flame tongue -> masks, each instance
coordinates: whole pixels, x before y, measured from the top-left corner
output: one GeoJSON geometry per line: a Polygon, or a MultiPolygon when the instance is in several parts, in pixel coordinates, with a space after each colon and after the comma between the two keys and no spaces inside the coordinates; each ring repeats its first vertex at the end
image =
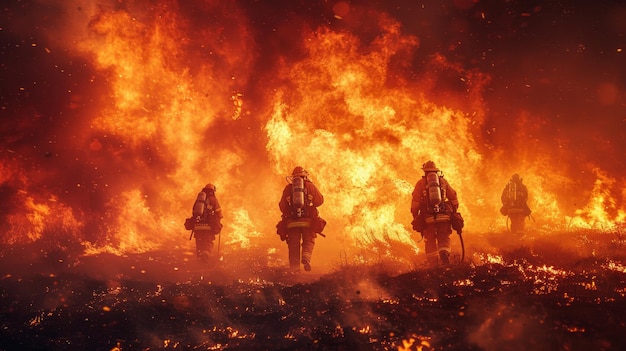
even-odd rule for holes
{"type": "Polygon", "coordinates": [[[447,154],[450,158],[443,161],[452,174],[458,173],[458,167],[471,165],[480,161],[480,155],[472,151],[474,144],[468,127],[470,122],[461,112],[437,106],[424,98],[419,86],[394,88],[388,86],[390,60],[401,52],[412,51],[417,45],[417,38],[400,35],[397,22],[382,21],[382,33],[368,46],[364,47],[355,36],[323,29],[306,40],[309,57],[296,65],[282,68],[292,85],[277,92],[271,118],[266,125],[269,141],[267,147],[277,172],[303,160],[320,182],[322,189],[333,189],[325,205],[339,218],[347,219],[345,232],[354,240],[369,242],[391,236],[402,241],[411,242],[410,234],[401,222],[406,222],[412,186],[421,175],[415,171],[430,156],[447,154]],[[463,144],[458,143],[459,138],[448,138],[449,134],[462,136],[463,144]]]}
{"type": "MultiPolygon", "coordinates": [[[[585,178],[596,184],[579,191],[583,181],[561,165],[561,159],[571,159],[568,148],[545,150],[547,142],[537,142],[540,128],[548,123],[526,111],[520,111],[511,147],[520,150],[512,157],[489,134],[499,135],[490,118],[500,113],[488,110],[486,90],[494,78],[440,53],[425,55],[420,49],[420,37],[411,34],[404,23],[384,12],[342,2],[331,5],[335,21],[316,26],[313,20],[276,22],[276,30],[261,29],[255,12],[231,3],[179,3],[165,0],[147,7],[140,1],[111,7],[85,8],[76,19],[68,14],[62,31],[65,40],[54,41],[62,50],[46,50],[47,55],[70,50],[95,70],[88,88],[72,87],[64,118],[80,121],[46,141],[57,150],[47,153],[48,161],[31,162],[33,151],[23,138],[15,136],[6,140],[0,177],[2,185],[13,190],[2,194],[16,205],[6,217],[10,229],[1,240],[6,243],[39,239],[56,226],[66,227],[93,252],[145,251],[172,245],[181,240],[182,219],[189,214],[194,195],[207,181],[218,185],[218,196],[226,213],[225,226],[229,244],[240,247],[251,245],[251,238],[267,243],[265,233],[274,231],[283,176],[297,164],[307,168],[327,199],[320,211],[345,246],[357,248],[392,241],[412,245],[409,206],[412,187],[421,176],[420,165],[434,159],[458,194],[469,231],[489,231],[498,213],[500,191],[512,173],[521,173],[531,192],[531,206],[539,230],[565,227],[606,228],[625,219],[623,176],[613,175],[593,163],[585,178]],[[287,52],[280,49],[281,39],[297,49],[287,52]],[[368,22],[355,20],[366,15],[368,22]]],[[[612,104],[615,85],[603,84],[602,104],[612,104]]]]}

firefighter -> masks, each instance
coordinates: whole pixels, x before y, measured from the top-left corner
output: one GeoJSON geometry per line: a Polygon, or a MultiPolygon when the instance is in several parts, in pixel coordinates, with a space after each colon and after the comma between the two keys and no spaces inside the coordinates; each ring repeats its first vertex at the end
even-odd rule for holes
{"type": "Polygon", "coordinates": [[[510,228],[510,232],[516,234],[522,234],[525,226],[525,218],[531,214],[531,211],[527,203],[528,199],[528,190],[519,174],[514,174],[506,185],[501,196],[502,206],[500,210],[503,215],[508,217],[511,223],[510,228]]]}
{"type": "Polygon", "coordinates": [[[216,186],[210,183],[205,185],[198,195],[193,207],[192,214],[196,222],[193,231],[196,241],[196,253],[199,260],[204,263],[210,263],[210,255],[214,245],[214,241],[216,237],[220,233],[223,226],[221,223],[223,216],[222,210],[216,196],[216,186]]]}
{"type": "Polygon", "coordinates": [[[452,232],[451,215],[457,211],[459,204],[456,191],[451,187],[433,161],[427,161],[423,166],[424,175],[416,184],[412,194],[411,211],[413,218],[413,229],[420,232],[425,242],[425,251],[429,265],[437,266],[440,260],[443,265],[448,265],[451,249],[450,236],[452,232]]]}
{"type": "Polygon", "coordinates": [[[277,226],[277,231],[282,241],[286,241],[288,248],[290,269],[294,272],[299,272],[301,263],[305,271],[311,271],[311,259],[317,233],[321,233],[326,223],[320,216],[317,208],[323,204],[324,197],[315,185],[309,178],[309,174],[302,166],[297,166],[292,170],[292,175],[287,177],[288,182],[283,191],[278,205],[283,216],[277,226]]]}

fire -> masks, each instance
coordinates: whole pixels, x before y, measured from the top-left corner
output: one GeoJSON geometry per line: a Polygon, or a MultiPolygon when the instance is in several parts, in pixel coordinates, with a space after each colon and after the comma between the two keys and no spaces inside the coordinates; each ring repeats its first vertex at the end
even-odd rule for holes
{"type": "Polygon", "coordinates": [[[420,351],[424,349],[424,347],[428,348],[432,347],[429,341],[424,337],[420,337],[420,339],[410,338],[407,340],[402,340],[402,345],[399,345],[397,348],[398,351],[407,351],[415,349],[416,350],[420,351]]]}
{"type": "MultiPolygon", "coordinates": [[[[617,203],[616,198],[621,198],[612,194],[613,189],[619,188],[615,179],[607,175],[601,170],[597,168],[593,170],[597,177],[592,191],[592,195],[587,205],[583,208],[576,211],[576,215],[568,219],[573,227],[609,230],[615,229],[618,223],[623,223],[626,219],[626,210],[619,207],[622,204],[617,203]]],[[[621,194],[622,199],[625,194],[621,194]]]]}
{"type": "MultiPolygon", "coordinates": [[[[32,49],[45,50],[47,56],[68,51],[85,63],[85,85],[72,90],[64,112],[79,121],[49,140],[47,147],[56,149],[44,155],[58,162],[31,161],[33,152],[16,141],[17,136],[7,140],[0,173],[0,184],[14,190],[9,197],[18,204],[6,218],[9,228],[1,242],[38,241],[54,219],[84,243],[88,252],[138,252],[183,245],[188,234],[181,229],[196,194],[207,181],[218,185],[218,197],[225,212],[223,236],[225,246],[245,249],[257,244],[280,245],[273,233],[279,216],[276,204],[286,175],[298,164],[309,170],[327,200],[320,210],[329,223],[327,229],[346,253],[374,246],[384,255],[394,256],[392,242],[415,246],[409,210],[412,187],[421,176],[420,166],[429,159],[435,161],[458,193],[468,232],[483,232],[504,227],[504,218],[498,213],[500,192],[512,173],[521,173],[530,189],[535,230],[546,231],[575,228],[610,228],[625,220],[623,178],[589,162],[593,172],[580,179],[561,162],[571,157],[571,141],[559,136],[556,150],[538,136],[548,122],[521,107],[513,114],[515,133],[509,147],[518,151],[514,157],[491,138],[501,132],[487,122],[495,107],[486,104],[486,91],[494,78],[471,65],[453,60],[443,52],[420,57],[421,38],[389,13],[339,1],[327,5],[334,22],[289,23],[293,28],[271,31],[276,37],[262,38],[248,10],[230,2],[204,2],[190,10],[188,3],[166,0],[145,5],[142,1],[85,7],[77,18],[67,18],[62,37],[48,43],[32,43],[32,49]],[[287,39],[297,54],[278,50],[287,39]],[[367,16],[367,28],[360,27],[356,16],[367,16]],[[590,177],[592,186],[579,190],[590,177]],[[60,178],[63,184],[48,185],[60,178]]],[[[37,125],[24,116],[22,131],[37,125]]],[[[602,104],[613,104],[615,99],[604,99],[602,104]]]]}
{"type": "Polygon", "coordinates": [[[145,233],[158,233],[160,229],[166,231],[174,230],[173,225],[166,220],[159,219],[151,212],[140,192],[136,190],[121,194],[120,198],[114,198],[115,206],[120,205],[121,211],[118,215],[120,226],[116,228],[110,228],[110,231],[122,234],[118,237],[120,242],[112,242],[100,247],[89,246],[86,251],[87,254],[93,254],[104,251],[119,254],[135,251],[142,252],[154,250],[158,249],[159,247],[154,240],[146,240],[145,233]]]}
{"type": "MultiPolygon", "coordinates": [[[[109,206],[119,209],[116,218],[111,218],[114,245],[106,247],[105,251],[145,251],[155,249],[173,241],[171,233],[178,231],[181,217],[188,215],[186,210],[194,194],[207,182],[230,186],[228,176],[218,171],[239,167],[242,161],[235,151],[216,149],[211,140],[207,140],[207,135],[223,110],[232,111],[232,120],[241,118],[244,97],[239,93],[231,94],[231,105],[220,99],[206,99],[213,96],[228,96],[229,92],[223,91],[210,64],[202,64],[198,72],[191,72],[184,50],[190,41],[181,30],[185,26],[184,19],[179,18],[174,3],[165,2],[154,8],[153,17],[148,16],[140,20],[127,11],[103,11],[90,22],[91,35],[78,46],[93,59],[100,70],[111,72],[111,105],[93,120],[92,128],[105,137],[121,139],[122,143],[114,152],[121,157],[115,161],[137,163],[149,172],[141,175],[157,186],[166,187],[150,207],[147,203],[145,191],[141,181],[130,183],[127,191],[114,199],[109,206]],[[126,153],[140,154],[132,160],[123,159],[126,153]],[[169,214],[162,209],[170,209],[169,214]]],[[[230,242],[245,247],[256,230],[251,230],[246,210],[234,203],[228,206],[231,220],[226,226],[235,226],[229,233],[230,242]]],[[[221,201],[228,205],[231,201],[227,198],[221,201]]],[[[240,61],[232,59],[234,66],[240,61]]],[[[212,48],[202,48],[208,52],[212,48]]]]}
{"type": "Polygon", "coordinates": [[[32,229],[25,233],[30,240],[35,240],[40,238],[42,233],[45,228],[47,219],[50,214],[50,208],[46,204],[36,203],[32,197],[28,196],[25,200],[25,205],[30,211],[26,214],[26,218],[31,226],[32,224],[32,229]]]}
{"type": "MultiPolygon", "coordinates": [[[[411,90],[386,86],[389,62],[394,55],[406,50],[412,50],[417,44],[416,38],[401,36],[396,22],[382,20],[382,34],[368,47],[364,48],[355,36],[322,29],[306,41],[311,58],[293,67],[285,67],[285,74],[292,83],[289,91],[281,90],[276,94],[272,117],[266,125],[269,141],[267,145],[277,172],[306,159],[305,167],[312,170],[322,189],[333,189],[325,206],[333,209],[333,221],[340,221],[350,241],[360,241],[367,245],[376,240],[385,241],[385,235],[391,235],[403,242],[412,242],[407,224],[411,222],[407,215],[413,185],[420,176],[419,169],[424,161],[436,155],[443,155],[445,150],[451,150],[450,159],[442,159],[442,166],[450,175],[461,177],[460,167],[479,163],[482,157],[474,151],[469,126],[473,123],[458,111],[438,106],[411,90]],[[459,136],[467,143],[461,145],[443,135],[450,133],[459,136]],[[369,52],[368,56],[361,54],[361,50],[369,52]]],[[[462,180],[458,179],[458,186],[462,188],[462,180]]]]}

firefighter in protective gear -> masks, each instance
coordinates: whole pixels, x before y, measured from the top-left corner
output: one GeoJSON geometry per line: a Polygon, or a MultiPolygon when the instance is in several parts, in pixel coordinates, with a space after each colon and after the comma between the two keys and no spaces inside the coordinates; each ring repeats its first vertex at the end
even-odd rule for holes
{"type": "Polygon", "coordinates": [[[428,262],[431,266],[436,266],[440,259],[442,264],[448,265],[451,250],[450,239],[450,235],[452,232],[451,219],[451,215],[457,211],[459,204],[456,191],[450,185],[432,160],[424,163],[422,168],[424,175],[415,185],[412,195],[411,212],[413,216],[413,229],[421,233],[425,243],[425,250],[428,262]]]}
{"type": "Polygon", "coordinates": [[[205,263],[210,263],[210,255],[214,245],[214,241],[216,237],[220,233],[223,226],[221,222],[223,215],[221,207],[215,195],[216,191],[215,185],[209,183],[202,189],[197,198],[192,211],[192,216],[197,220],[193,231],[196,241],[196,251],[198,259],[205,263]]]}
{"type": "Polygon", "coordinates": [[[514,174],[503,190],[501,197],[502,205],[500,211],[504,216],[508,216],[511,223],[510,227],[510,231],[515,234],[522,234],[525,227],[525,218],[531,214],[531,210],[527,204],[528,198],[528,190],[519,174],[514,174]]]}
{"type": "Polygon", "coordinates": [[[288,182],[283,191],[279,204],[279,208],[282,214],[281,220],[277,226],[277,232],[283,241],[287,242],[289,254],[289,264],[292,271],[299,271],[301,262],[306,272],[311,270],[311,259],[316,237],[323,229],[325,222],[320,216],[317,208],[324,203],[324,197],[315,185],[309,178],[309,174],[302,166],[296,166],[292,172],[291,176],[287,178],[288,182]]]}

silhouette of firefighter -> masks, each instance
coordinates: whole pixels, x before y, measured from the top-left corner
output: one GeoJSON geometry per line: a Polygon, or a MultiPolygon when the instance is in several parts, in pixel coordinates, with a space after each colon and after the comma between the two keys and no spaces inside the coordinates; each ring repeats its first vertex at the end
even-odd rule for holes
{"type": "Polygon", "coordinates": [[[216,186],[210,183],[205,185],[203,189],[198,193],[192,209],[192,217],[187,219],[185,223],[185,228],[192,231],[190,239],[195,235],[196,243],[196,254],[199,260],[204,263],[212,263],[211,259],[211,254],[213,249],[216,236],[220,233],[223,226],[221,223],[223,216],[222,210],[216,196],[216,186]]]}
{"type": "Polygon", "coordinates": [[[322,232],[326,224],[325,220],[320,217],[317,207],[321,206],[324,201],[323,195],[309,178],[309,174],[302,166],[296,166],[293,171],[291,176],[286,177],[289,184],[285,186],[279,203],[279,207],[282,214],[281,220],[277,225],[277,233],[282,241],[286,241],[289,253],[289,263],[291,271],[298,272],[302,263],[305,271],[311,271],[312,254],[317,234],[323,235],[322,232]]]}
{"type": "Polygon", "coordinates": [[[440,260],[443,265],[448,265],[451,251],[450,235],[452,231],[454,221],[454,229],[460,234],[463,225],[462,218],[457,211],[459,204],[456,191],[450,185],[433,161],[427,161],[423,166],[424,175],[416,184],[412,194],[411,211],[413,218],[412,226],[414,230],[420,232],[425,242],[425,251],[429,265],[437,266],[440,260]]]}
{"type": "Polygon", "coordinates": [[[519,174],[514,174],[503,190],[501,197],[502,205],[500,212],[510,220],[510,232],[516,234],[522,234],[525,228],[525,218],[531,215],[531,211],[527,203],[528,199],[528,190],[519,174]]]}

